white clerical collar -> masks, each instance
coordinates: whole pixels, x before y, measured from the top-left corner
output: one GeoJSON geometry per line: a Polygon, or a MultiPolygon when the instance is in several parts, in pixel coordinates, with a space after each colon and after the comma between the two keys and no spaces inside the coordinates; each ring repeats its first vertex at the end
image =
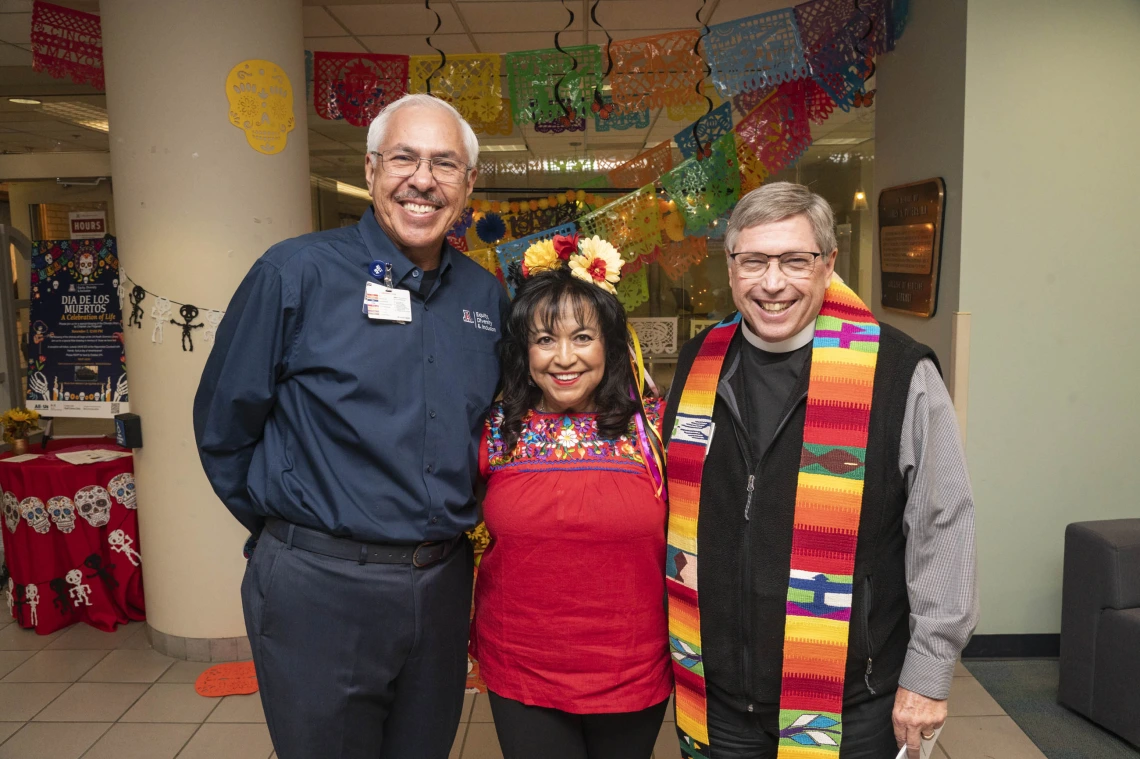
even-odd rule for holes
{"type": "Polygon", "coordinates": [[[777,342],[769,342],[756,335],[749,327],[746,321],[742,319],[741,324],[743,335],[748,342],[755,347],[764,351],[774,353],[785,353],[794,351],[810,343],[814,337],[815,325],[814,320],[798,333],[790,338],[777,342]]]}

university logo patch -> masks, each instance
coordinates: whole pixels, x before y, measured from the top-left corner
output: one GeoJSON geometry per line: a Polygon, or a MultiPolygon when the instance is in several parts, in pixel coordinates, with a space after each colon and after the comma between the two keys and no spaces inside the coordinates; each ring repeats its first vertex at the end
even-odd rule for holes
{"type": "Polygon", "coordinates": [[[467,310],[463,310],[463,322],[474,324],[475,322],[471,311],[467,310]]]}

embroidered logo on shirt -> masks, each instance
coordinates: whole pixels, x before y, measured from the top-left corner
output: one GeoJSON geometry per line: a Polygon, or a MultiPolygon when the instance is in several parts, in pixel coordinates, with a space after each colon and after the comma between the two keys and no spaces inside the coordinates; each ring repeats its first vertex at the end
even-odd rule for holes
{"type": "Polygon", "coordinates": [[[475,322],[475,326],[479,329],[491,332],[498,332],[488,315],[480,312],[474,312],[475,322]]]}
{"type": "Polygon", "coordinates": [[[475,322],[471,311],[467,310],[462,310],[463,318],[463,322],[474,324],[475,322]]]}

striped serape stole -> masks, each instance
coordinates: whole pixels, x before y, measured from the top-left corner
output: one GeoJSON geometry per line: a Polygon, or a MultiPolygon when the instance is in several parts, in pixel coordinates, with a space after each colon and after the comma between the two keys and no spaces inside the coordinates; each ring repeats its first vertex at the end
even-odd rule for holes
{"type": "Polygon", "coordinates": [[[667,452],[669,499],[666,568],[669,638],[674,670],[676,723],[683,756],[692,759],[708,759],[707,705],[702,651],[697,575],[697,527],[703,467],[713,433],[712,415],[722,363],[741,320],[738,313],[732,320],[714,327],[705,337],[690,371],[681,396],[667,452]]]}
{"type": "Polygon", "coordinates": [[[866,451],[880,328],[870,311],[848,287],[836,281],[829,287],[815,328],[801,459],[796,497],[784,643],[778,759],[836,759],[842,740],[842,709],[855,561],[864,484],[866,451]]]}
{"type": "MultiPolygon", "coordinates": [[[[837,759],[842,739],[842,703],[855,556],[862,501],[865,457],[880,327],[863,302],[845,285],[836,280],[829,287],[815,327],[804,434],[796,498],[785,633],[778,755],[780,759],[837,759]]],[[[713,434],[712,415],[721,366],[740,321],[739,314],[707,333],[682,391],[667,458],[670,504],[666,574],[670,641],[676,685],[676,722],[684,758],[708,759],[707,703],[702,655],[697,570],[697,540],[701,482],[705,457],[713,434]]]]}

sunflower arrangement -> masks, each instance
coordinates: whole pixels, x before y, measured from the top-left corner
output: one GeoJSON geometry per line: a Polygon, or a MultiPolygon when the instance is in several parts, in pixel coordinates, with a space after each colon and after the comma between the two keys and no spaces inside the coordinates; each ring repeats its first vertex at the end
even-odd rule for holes
{"type": "Polygon", "coordinates": [[[555,235],[552,239],[536,241],[525,251],[521,265],[521,274],[524,279],[544,271],[552,271],[568,266],[572,275],[585,281],[593,283],[612,294],[616,294],[615,284],[619,282],[623,261],[618,251],[612,244],[598,236],[583,239],[578,233],[570,235],[555,235]]]}
{"type": "Polygon", "coordinates": [[[0,423],[3,427],[5,443],[15,440],[26,439],[29,434],[39,429],[38,422],[40,416],[38,412],[24,408],[13,408],[0,415],[0,423]]]}

